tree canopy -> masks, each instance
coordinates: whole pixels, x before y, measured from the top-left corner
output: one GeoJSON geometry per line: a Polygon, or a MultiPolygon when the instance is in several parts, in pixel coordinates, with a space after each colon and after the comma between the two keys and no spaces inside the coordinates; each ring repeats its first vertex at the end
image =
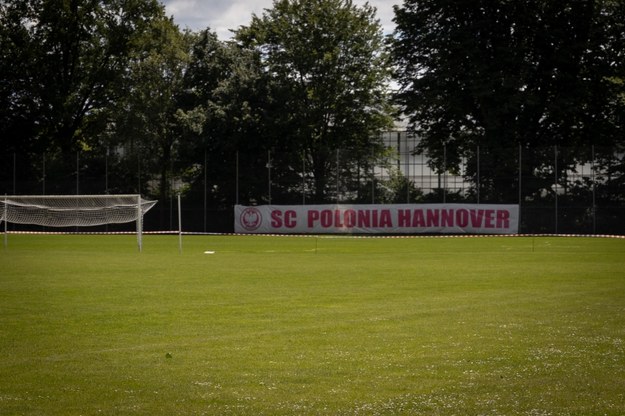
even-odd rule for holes
{"type": "Polygon", "coordinates": [[[118,0],[93,1],[33,0],[11,0],[0,3],[0,122],[4,150],[72,151],[85,146],[94,133],[103,128],[100,113],[118,99],[122,91],[120,83],[128,68],[133,50],[137,48],[136,38],[142,34],[153,19],[164,15],[164,8],[155,0],[141,0],[130,2],[118,0]]]}
{"type": "MultiPolygon", "coordinates": [[[[397,99],[422,141],[419,150],[430,154],[440,170],[444,148],[448,168],[458,165],[461,156],[472,156],[477,145],[497,159],[498,167],[492,166],[491,177],[509,178],[510,149],[520,146],[527,149],[548,145],[573,146],[622,144],[625,109],[622,99],[625,70],[624,42],[625,24],[625,3],[619,0],[568,1],[564,0],[489,0],[467,1],[406,0],[395,8],[397,26],[392,45],[397,81],[401,87],[397,99]]],[[[499,192],[509,186],[498,184],[499,192]]]]}
{"type": "MultiPolygon", "coordinates": [[[[262,17],[254,16],[250,25],[239,30],[235,38],[243,48],[251,48],[258,54],[264,73],[268,80],[271,110],[268,144],[290,150],[297,160],[305,157],[313,175],[316,201],[329,199],[328,177],[336,160],[336,149],[348,150],[343,159],[371,153],[376,144],[375,138],[378,133],[392,125],[390,102],[388,98],[389,60],[384,48],[384,38],[373,8],[367,4],[361,7],[354,5],[351,0],[278,0],[262,17]]],[[[347,162],[344,168],[351,170],[347,162]]]]}
{"type": "MultiPolygon", "coordinates": [[[[309,175],[315,179],[311,192],[320,200],[328,199],[328,179],[333,173],[336,148],[346,149],[344,161],[357,154],[371,154],[371,147],[380,148],[371,137],[392,123],[386,87],[390,73],[381,30],[372,6],[356,6],[349,0],[278,0],[262,17],[252,16],[250,25],[239,30],[234,41],[221,41],[208,29],[197,33],[181,32],[157,0],[120,1],[10,0],[0,3],[0,126],[3,150],[41,158],[41,153],[69,155],[73,152],[118,148],[115,154],[129,160],[140,158],[146,180],[137,179],[137,191],[150,181],[151,192],[167,196],[172,174],[194,185],[200,154],[222,163],[226,154],[239,151],[245,168],[265,165],[267,152],[277,149],[273,163],[281,166],[285,182],[309,175]],[[298,169],[305,161],[307,169],[298,169]]],[[[216,200],[224,200],[229,184],[222,169],[214,169],[216,200]]],[[[343,163],[346,176],[354,167],[343,163]]],[[[289,185],[275,191],[289,194],[289,185]]],[[[261,200],[259,195],[249,195],[250,200],[261,200]]]]}

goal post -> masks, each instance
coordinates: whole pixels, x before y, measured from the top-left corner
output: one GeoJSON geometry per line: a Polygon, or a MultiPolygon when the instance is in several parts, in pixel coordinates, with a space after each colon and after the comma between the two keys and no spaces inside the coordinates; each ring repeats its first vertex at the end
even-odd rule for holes
{"type": "Polygon", "coordinates": [[[140,252],[142,248],[143,217],[158,201],[146,200],[138,194],[129,194],[127,195],[47,195],[43,196],[27,195],[6,195],[0,198],[0,221],[4,222],[4,243],[7,247],[8,223],[38,225],[48,227],[85,227],[136,222],[137,243],[140,252]]]}

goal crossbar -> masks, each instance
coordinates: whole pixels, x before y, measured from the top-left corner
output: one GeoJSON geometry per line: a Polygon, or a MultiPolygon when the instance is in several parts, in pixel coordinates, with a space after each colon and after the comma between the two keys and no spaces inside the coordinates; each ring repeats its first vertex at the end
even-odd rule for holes
{"type": "Polygon", "coordinates": [[[5,247],[7,243],[8,223],[39,225],[46,227],[83,227],[136,222],[137,243],[141,252],[142,246],[143,215],[155,205],[157,201],[145,200],[138,194],[125,194],[119,195],[6,195],[0,198],[0,222],[4,222],[5,247]]]}

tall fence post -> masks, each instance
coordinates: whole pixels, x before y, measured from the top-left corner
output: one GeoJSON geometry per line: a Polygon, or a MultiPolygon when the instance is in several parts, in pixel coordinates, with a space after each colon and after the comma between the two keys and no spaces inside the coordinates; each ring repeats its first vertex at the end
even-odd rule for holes
{"type": "Polygon", "coordinates": [[[518,203],[519,207],[518,216],[518,222],[520,227],[522,223],[522,166],[522,146],[519,142],[518,151],[518,160],[519,158],[518,167],[518,203]]]}
{"type": "Polygon", "coordinates": [[[137,218],[136,223],[137,237],[138,251],[142,253],[142,245],[143,223],[143,216],[141,200],[141,195],[137,193],[137,218]]]}
{"type": "Polygon", "coordinates": [[[76,195],[80,195],[80,185],[79,187],[80,181],[80,153],[78,150],[76,153],[76,195]]]}
{"type": "Polygon", "coordinates": [[[306,152],[305,149],[302,153],[302,205],[306,205],[306,152]]]}
{"type": "Polygon", "coordinates": [[[235,204],[239,206],[239,154],[238,149],[235,154],[235,204]]]}
{"type": "Polygon", "coordinates": [[[372,163],[371,170],[371,203],[375,205],[375,150],[372,146],[371,151],[371,159],[372,163]]]}
{"type": "Polygon", "coordinates": [[[555,219],[554,223],[555,227],[555,233],[558,234],[558,193],[559,189],[558,178],[558,149],[557,145],[554,145],[554,179],[555,183],[554,188],[555,197],[554,201],[555,215],[555,219]]]}
{"type": "Polygon", "coordinates": [[[397,146],[397,168],[398,172],[401,172],[401,133],[399,132],[397,132],[396,140],[397,146]]]}
{"type": "Polygon", "coordinates": [[[13,185],[12,183],[13,189],[13,195],[17,195],[17,189],[16,185],[17,181],[16,182],[16,177],[17,167],[16,169],[17,161],[16,152],[13,152],[13,185]]]}
{"type": "Polygon", "coordinates": [[[446,199],[447,179],[446,173],[447,169],[447,155],[446,144],[444,144],[443,149],[443,182],[442,187],[443,199],[443,203],[446,203],[446,199]]]}
{"type": "Polygon", "coordinates": [[[481,181],[480,175],[480,147],[478,144],[477,148],[476,165],[476,176],[477,196],[477,203],[479,206],[480,202],[481,181]]]}
{"type": "Polygon", "coordinates": [[[3,210],[4,210],[3,214],[4,224],[4,248],[6,249],[8,246],[8,201],[7,196],[5,193],[4,200],[4,205],[3,210]]]}
{"type": "Polygon", "coordinates": [[[596,164],[595,157],[595,147],[593,144],[591,147],[591,169],[592,191],[592,214],[593,234],[596,234],[596,181],[595,172],[596,164]]]}
{"type": "Polygon", "coordinates": [[[172,156],[170,159],[169,176],[170,174],[169,185],[169,193],[168,191],[170,204],[169,213],[169,230],[174,230],[174,217],[173,219],[174,211],[174,193],[175,187],[174,182],[175,180],[173,172],[174,170],[174,161],[172,156]]]}
{"type": "Polygon", "coordinates": [[[104,192],[105,194],[109,194],[109,189],[108,178],[109,174],[108,170],[109,160],[109,148],[107,145],[105,156],[105,187],[104,192]]]}
{"type": "Polygon", "coordinates": [[[139,152],[137,155],[137,191],[140,195],[141,193],[141,158],[139,152]]]}
{"type": "Polygon", "coordinates": [[[46,195],[46,156],[44,151],[42,154],[42,195],[46,195]]]}
{"type": "Polygon", "coordinates": [[[268,201],[269,205],[271,205],[272,199],[272,193],[271,166],[271,152],[269,149],[267,153],[268,154],[267,159],[268,179],[268,201]]]}
{"type": "Polygon", "coordinates": [[[204,167],[203,190],[203,232],[206,233],[207,229],[207,150],[205,146],[204,151],[204,164],[203,169],[204,167]]]}
{"type": "Polygon", "coordinates": [[[405,146],[404,153],[405,159],[405,163],[406,169],[405,168],[406,189],[406,203],[410,203],[410,153],[408,150],[409,145],[408,140],[408,136],[409,135],[405,134],[405,142],[404,140],[405,146]]]}
{"type": "Polygon", "coordinates": [[[181,199],[181,195],[179,191],[177,193],[177,200],[178,222],[178,237],[179,249],[179,253],[182,254],[182,220],[181,199]]]}
{"type": "Polygon", "coordinates": [[[339,196],[340,192],[340,151],[337,147],[336,152],[336,176],[337,174],[336,181],[336,203],[339,204],[340,200],[339,196]]]}

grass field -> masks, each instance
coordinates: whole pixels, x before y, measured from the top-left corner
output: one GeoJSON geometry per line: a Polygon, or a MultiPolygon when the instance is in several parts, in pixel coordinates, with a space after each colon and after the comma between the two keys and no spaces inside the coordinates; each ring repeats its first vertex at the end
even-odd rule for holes
{"type": "Polygon", "coordinates": [[[185,236],[183,254],[178,253],[177,236],[145,236],[143,253],[138,253],[132,236],[9,235],[9,248],[0,249],[0,415],[560,415],[625,415],[625,239],[536,237],[367,239],[296,237],[185,236]]]}

